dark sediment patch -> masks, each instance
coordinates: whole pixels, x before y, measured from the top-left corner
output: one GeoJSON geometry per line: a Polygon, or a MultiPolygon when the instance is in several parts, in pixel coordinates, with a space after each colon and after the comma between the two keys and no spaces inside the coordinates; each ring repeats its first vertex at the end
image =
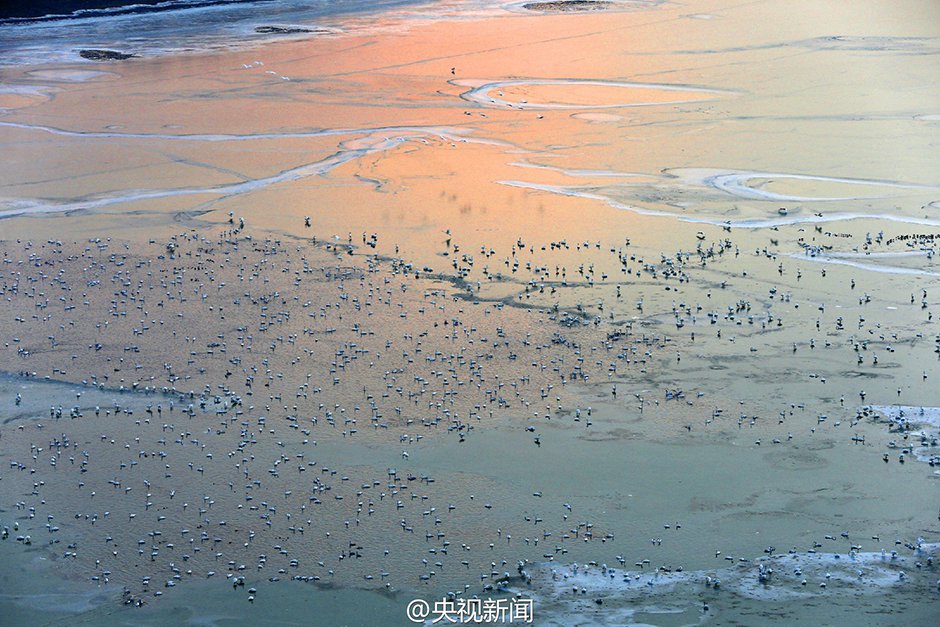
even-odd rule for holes
{"type": "Polygon", "coordinates": [[[825,467],[829,464],[824,457],[808,451],[781,450],[771,452],[765,456],[765,460],[773,467],[791,470],[817,470],[825,467]]]}
{"type": "Polygon", "coordinates": [[[731,502],[698,496],[691,498],[689,507],[691,511],[703,511],[716,512],[734,509],[742,509],[754,507],[759,497],[759,493],[753,493],[742,500],[737,502],[731,502]]]}
{"type": "Polygon", "coordinates": [[[839,372],[840,376],[848,378],[877,378],[885,375],[879,373],[859,371],[854,371],[851,370],[839,372]]]}
{"type": "Polygon", "coordinates": [[[529,3],[524,5],[525,9],[533,11],[552,12],[574,12],[597,11],[610,9],[614,3],[598,0],[556,0],[558,1],[537,2],[529,3]]]}
{"type": "Polygon", "coordinates": [[[264,25],[255,27],[254,32],[260,34],[293,34],[316,33],[326,33],[330,31],[323,29],[313,29],[296,26],[286,26],[264,25]]]}
{"type": "Polygon", "coordinates": [[[113,50],[101,49],[83,49],[78,52],[82,58],[95,61],[125,60],[136,56],[136,55],[113,50]]]}
{"type": "MultiPolygon", "coordinates": [[[[643,435],[635,431],[621,428],[616,428],[604,432],[579,435],[578,438],[584,441],[635,441],[643,439],[643,435]]],[[[635,423],[641,421],[641,419],[634,419],[626,422],[631,422],[635,423]]]]}

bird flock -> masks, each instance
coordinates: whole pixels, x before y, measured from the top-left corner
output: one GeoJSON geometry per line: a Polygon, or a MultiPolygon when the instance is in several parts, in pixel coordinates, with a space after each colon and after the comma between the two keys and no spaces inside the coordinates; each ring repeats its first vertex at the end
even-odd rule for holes
{"type": "MultiPolygon", "coordinates": [[[[684,570],[680,564],[657,565],[656,550],[690,525],[676,518],[632,538],[615,519],[554,486],[555,476],[535,476],[511,488],[486,472],[452,471],[433,456],[440,448],[473,461],[475,441],[508,432],[522,445],[513,455],[521,477],[530,459],[556,454],[558,441],[589,447],[593,441],[638,437],[660,442],[720,443],[793,452],[818,440],[870,450],[868,458],[893,467],[911,459],[937,465],[938,425],[917,418],[916,406],[940,405],[931,388],[940,338],[933,328],[930,283],[865,282],[873,273],[780,254],[777,239],[746,252],[730,230],[709,227],[675,250],[653,252],[623,236],[611,241],[530,241],[522,235],[503,252],[448,228],[434,245],[443,268],[409,261],[375,235],[312,237],[310,217],[292,234],[256,233],[232,213],[227,227],[189,229],[164,240],[2,241],[0,296],[7,311],[0,328],[7,384],[0,431],[0,517],[4,539],[47,550],[64,571],[97,585],[120,584],[126,605],[144,605],[193,579],[221,579],[249,603],[259,594],[255,582],[288,580],[387,592],[427,589],[456,596],[551,587],[563,563],[575,594],[610,595],[569,564],[590,560],[599,580],[625,583],[684,570]],[[909,413],[890,412],[903,401],[909,413]],[[605,559],[622,570],[597,566],[605,559]]],[[[923,538],[898,538],[891,574],[933,570],[933,546],[923,538]]],[[[920,249],[934,240],[900,233],[857,236],[863,250],[920,249]]],[[[765,558],[733,558],[735,568],[766,578],[775,549],[765,558]]],[[[841,234],[791,227],[820,248],[847,239],[841,234]]],[[[845,532],[841,548],[855,556],[887,547],[874,537],[863,546],[845,532]]],[[[907,464],[904,476],[929,476],[928,466],[907,464]]],[[[696,586],[720,576],[694,568],[696,586]]],[[[723,559],[709,549],[687,560],[723,559]]],[[[790,550],[805,555],[823,544],[790,550]]]]}

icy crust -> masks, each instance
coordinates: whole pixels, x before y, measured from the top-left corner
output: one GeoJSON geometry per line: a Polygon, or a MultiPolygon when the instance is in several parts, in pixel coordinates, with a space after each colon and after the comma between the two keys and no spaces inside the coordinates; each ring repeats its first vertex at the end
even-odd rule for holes
{"type": "Polygon", "coordinates": [[[916,544],[897,545],[898,550],[871,552],[851,551],[847,554],[807,552],[776,554],[771,550],[769,555],[755,559],[721,560],[724,566],[713,569],[688,571],[660,569],[630,570],[599,565],[559,564],[551,562],[520,564],[521,579],[512,591],[521,596],[534,598],[538,615],[547,620],[551,615],[571,612],[580,606],[603,607],[605,612],[627,602],[634,611],[653,613],[673,612],[702,607],[702,598],[713,598],[717,595],[730,595],[756,601],[785,601],[837,595],[876,595],[900,587],[940,587],[940,573],[936,559],[940,550],[939,543],[925,543],[920,537],[916,544]]]}
{"type": "Polygon", "coordinates": [[[924,462],[937,469],[934,474],[940,474],[940,407],[905,406],[899,405],[870,405],[863,408],[863,412],[881,414],[890,424],[890,432],[903,435],[901,439],[888,442],[891,449],[900,449],[902,454],[907,453],[913,456],[917,461],[924,462]]]}

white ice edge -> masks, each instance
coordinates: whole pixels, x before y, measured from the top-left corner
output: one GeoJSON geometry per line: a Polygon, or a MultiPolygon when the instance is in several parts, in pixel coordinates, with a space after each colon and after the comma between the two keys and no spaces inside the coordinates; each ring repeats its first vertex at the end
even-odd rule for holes
{"type": "Polygon", "coordinates": [[[929,425],[940,429],[940,407],[922,406],[892,405],[867,405],[867,409],[877,412],[892,421],[902,423],[904,422],[929,425]]]}
{"type": "Polygon", "coordinates": [[[489,95],[491,91],[515,86],[578,85],[632,89],[653,89],[662,91],[683,92],[692,94],[729,95],[736,92],[711,88],[684,85],[581,79],[523,79],[487,82],[480,85],[478,81],[453,81],[457,85],[471,88],[460,95],[462,99],[492,108],[539,110],[583,110],[672,105],[702,101],[699,97],[666,101],[634,102],[600,104],[552,103],[527,102],[506,100],[501,97],[495,98],[489,95]]]}
{"type": "MultiPolygon", "coordinates": [[[[477,143],[505,145],[499,142],[469,138],[465,129],[445,127],[388,127],[369,129],[300,133],[284,135],[200,135],[196,141],[235,141],[249,139],[267,139],[277,137],[302,137],[365,134],[341,143],[337,152],[321,160],[285,170],[271,176],[214,186],[168,189],[128,190],[121,193],[71,201],[52,201],[40,199],[9,198],[0,200],[7,208],[0,210],[0,219],[23,215],[90,210],[123,203],[193,195],[214,195],[229,196],[247,193],[280,183],[326,174],[340,165],[372,153],[388,150],[404,142],[432,138],[448,142],[477,143]]],[[[81,133],[0,122],[0,125],[23,127],[61,134],[88,137],[115,137],[179,139],[191,139],[197,136],[175,135],[149,135],[110,133],[81,133]]]]}
{"type": "MultiPolygon", "coordinates": [[[[692,179],[700,184],[743,198],[759,200],[774,200],[784,202],[812,202],[853,200],[859,198],[854,196],[844,197],[808,197],[776,193],[746,185],[752,179],[777,179],[811,181],[826,183],[867,186],[891,187],[901,189],[936,189],[936,187],[926,185],[903,183],[895,181],[822,176],[776,172],[742,171],[712,172],[699,180],[692,179]]],[[[669,172],[681,173],[703,172],[697,170],[673,170],[669,172]]]]}
{"type": "Polygon", "coordinates": [[[616,209],[626,210],[639,215],[666,217],[690,223],[727,227],[752,229],[811,223],[821,223],[858,220],[884,221],[929,226],[940,226],[940,220],[881,214],[867,214],[842,212],[819,215],[799,215],[764,218],[753,218],[734,220],[711,217],[698,217],[642,208],[620,202],[583,186],[560,186],[541,184],[518,180],[502,180],[497,182],[504,185],[572,197],[601,201],[616,209]]]}
{"type": "Polygon", "coordinates": [[[774,554],[754,559],[721,559],[717,568],[686,571],[654,569],[632,570],[609,568],[605,565],[585,566],[547,562],[523,565],[523,577],[528,579],[512,589],[523,596],[534,596],[539,605],[577,602],[581,599],[609,598],[615,602],[653,601],[655,597],[664,596],[663,602],[678,602],[692,607],[705,590],[761,601],[793,600],[832,595],[880,594],[923,578],[936,578],[936,571],[930,567],[940,552],[940,545],[918,539],[912,551],[904,547],[863,552],[855,550],[847,553],[797,552],[774,554]]]}
{"type": "MultiPolygon", "coordinates": [[[[916,441],[908,440],[906,444],[910,447],[911,453],[917,461],[924,462],[935,467],[940,460],[940,407],[895,405],[869,405],[864,408],[879,413],[891,422],[901,430],[920,439],[920,447],[916,441]]],[[[934,474],[940,474],[939,470],[934,474]]]]}
{"type": "Polygon", "coordinates": [[[886,274],[917,276],[940,276],[940,272],[880,264],[866,263],[823,253],[810,254],[800,253],[791,253],[786,256],[795,259],[820,263],[847,266],[871,272],[886,274]]]}

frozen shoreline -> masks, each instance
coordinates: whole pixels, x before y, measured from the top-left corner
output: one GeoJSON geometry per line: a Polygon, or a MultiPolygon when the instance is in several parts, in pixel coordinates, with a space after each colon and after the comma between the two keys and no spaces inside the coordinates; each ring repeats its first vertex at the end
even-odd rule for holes
{"type": "Polygon", "coordinates": [[[770,554],[754,559],[715,556],[721,565],[713,569],[686,571],[647,566],[642,570],[630,570],[593,563],[589,565],[547,563],[521,564],[509,590],[520,597],[534,598],[539,618],[551,624],[583,624],[585,611],[603,611],[605,618],[599,624],[607,624],[607,617],[633,617],[637,613],[697,613],[704,622],[709,616],[708,604],[735,597],[761,603],[836,598],[854,598],[860,595],[880,595],[892,590],[903,590],[908,594],[937,595],[940,583],[936,561],[940,554],[940,546],[919,540],[917,544],[873,552],[851,551],[847,554],[812,552],[775,554],[769,547],[770,554]]]}
{"type": "Polygon", "coordinates": [[[350,27],[369,28],[385,17],[401,18],[406,22],[411,16],[422,15],[424,19],[459,19],[462,13],[486,13],[500,10],[501,3],[484,0],[384,0],[378,1],[346,0],[312,3],[295,0],[242,0],[235,2],[221,2],[217,0],[169,0],[153,5],[136,5],[132,3],[109,8],[78,10],[72,13],[51,15],[47,17],[15,18],[0,21],[0,66],[82,62],[79,52],[88,49],[110,50],[139,57],[151,57],[208,52],[247,50],[270,42],[330,35],[350,27]]]}

